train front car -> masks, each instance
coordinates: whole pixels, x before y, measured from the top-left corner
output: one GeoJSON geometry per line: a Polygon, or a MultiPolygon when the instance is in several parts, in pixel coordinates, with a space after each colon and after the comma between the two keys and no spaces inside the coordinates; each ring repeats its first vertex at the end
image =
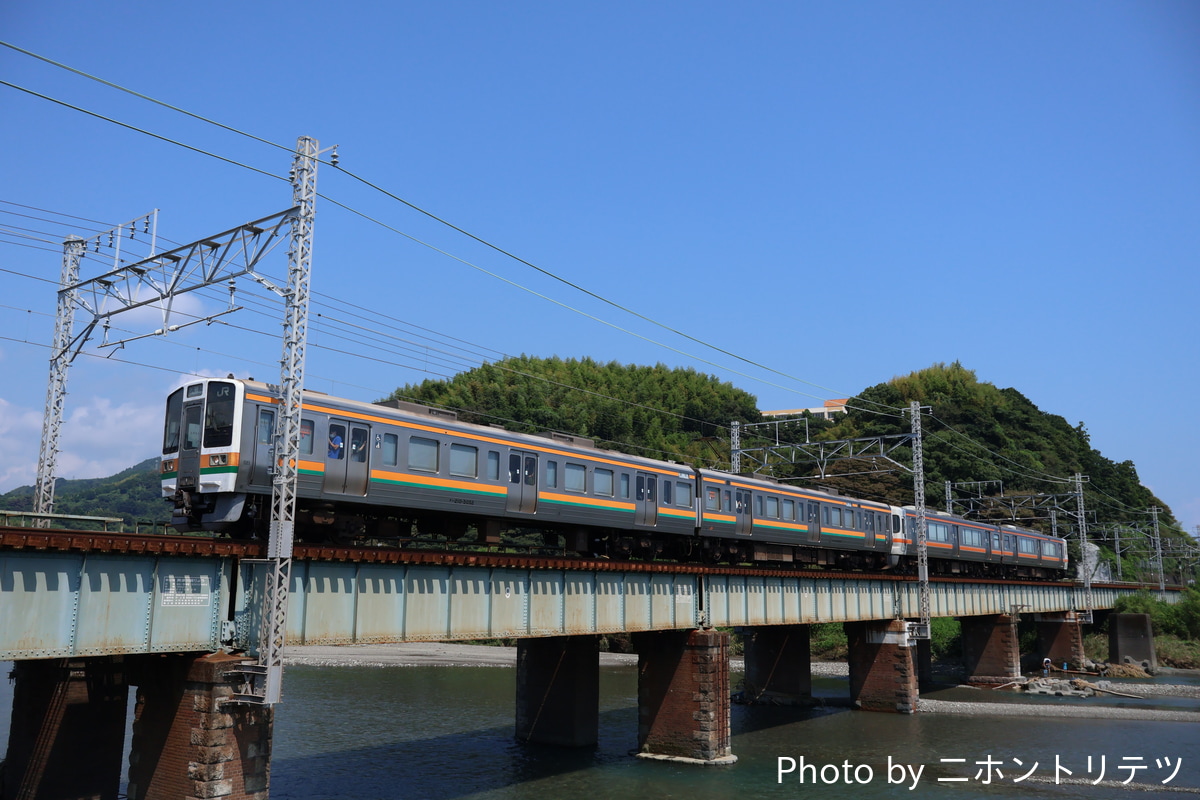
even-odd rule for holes
{"type": "Polygon", "coordinates": [[[245,390],[241,381],[205,379],[187,384],[171,393],[167,400],[161,468],[162,495],[173,502],[172,526],[181,532],[210,531],[219,532],[233,530],[243,517],[246,495],[237,491],[245,390]]]}

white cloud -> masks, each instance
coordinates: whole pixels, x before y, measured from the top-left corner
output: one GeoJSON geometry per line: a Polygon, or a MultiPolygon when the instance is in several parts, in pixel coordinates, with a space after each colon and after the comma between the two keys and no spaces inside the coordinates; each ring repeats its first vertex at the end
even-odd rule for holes
{"type": "Polygon", "coordinates": [[[0,397],[0,440],[4,443],[0,450],[0,492],[7,491],[22,485],[31,485],[35,480],[42,425],[42,412],[21,408],[0,397]]]}
{"type": "MultiPolygon", "coordinates": [[[[107,398],[91,397],[82,405],[68,403],[66,419],[60,431],[56,473],[60,478],[91,478],[108,476],[131,466],[159,452],[163,399],[157,392],[135,402],[115,404],[107,398]]],[[[41,438],[42,412],[18,407],[0,398],[0,440],[5,443],[0,456],[0,492],[34,483],[41,438]]]]}

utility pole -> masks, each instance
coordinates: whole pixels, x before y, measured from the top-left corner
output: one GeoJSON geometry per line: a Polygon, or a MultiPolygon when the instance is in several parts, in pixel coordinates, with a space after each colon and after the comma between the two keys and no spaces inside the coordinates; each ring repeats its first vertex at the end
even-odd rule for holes
{"type": "Polygon", "coordinates": [[[920,621],[915,630],[910,630],[910,634],[913,638],[930,639],[931,611],[928,563],[927,538],[927,528],[923,463],[923,445],[921,419],[921,408],[918,401],[914,400],[910,403],[914,491],[914,499],[917,533],[917,555],[919,590],[920,621]]]}
{"type": "Polygon", "coordinates": [[[1159,592],[1165,591],[1165,583],[1163,571],[1163,563],[1161,542],[1158,515],[1162,509],[1155,507],[1149,508],[1152,518],[1154,537],[1156,560],[1158,576],[1159,592]]]}
{"type": "MultiPolygon", "coordinates": [[[[70,235],[64,242],[60,284],[57,301],[56,324],[52,348],[35,489],[34,511],[41,514],[49,514],[53,512],[58,444],[66,395],[67,373],[71,361],[70,348],[76,299],[75,286],[78,282],[81,262],[85,251],[85,240],[70,235]]],[[[37,527],[49,527],[50,519],[44,517],[35,521],[37,527]]]]}
{"type": "Polygon", "coordinates": [[[1085,608],[1080,615],[1080,621],[1086,624],[1092,622],[1094,605],[1091,581],[1091,571],[1088,567],[1087,560],[1087,547],[1088,543],[1083,491],[1084,476],[1076,472],[1075,476],[1079,539],[1081,545],[1080,558],[1083,563],[1084,583],[1084,602],[1085,608]]]}
{"type": "Polygon", "coordinates": [[[272,705],[280,701],[281,695],[288,595],[294,538],[301,418],[315,207],[318,154],[318,140],[300,136],[292,168],[293,202],[297,210],[292,222],[288,283],[284,297],[286,306],[283,327],[283,349],[281,361],[280,422],[275,434],[276,466],[273,479],[268,559],[270,564],[259,648],[259,666],[265,668],[265,686],[261,687],[261,702],[272,705]]]}
{"type": "MultiPolygon", "coordinates": [[[[315,139],[300,136],[292,165],[293,208],[156,255],[152,238],[150,257],[126,265],[114,256],[114,268],[96,278],[80,281],[79,266],[85,251],[83,239],[66,240],[38,473],[36,510],[48,514],[53,504],[54,465],[64,406],[67,367],[85,345],[97,325],[122,312],[149,306],[162,308],[163,328],[117,342],[105,342],[99,347],[121,347],[134,340],[167,333],[239,310],[232,301],[234,279],[246,275],[285,300],[280,386],[280,422],[275,432],[271,519],[267,558],[268,573],[257,645],[259,663],[248,670],[249,692],[233,696],[235,701],[271,704],[280,701],[288,590],[294,535],[302,399],[316,192],[316,168],[321,152],[315,139]],[[180,324],[171,324],[172,304],[180,295],[220,283],[230,284],[230,309],[180,324]],[[288,286],[281,289],[256,270],[260,262],[280,243],[283,225],[291,223],[288,286]],[[75,308],[91,313],[91,320],[77,336],[72,331],[75,308]]],[[[127,226],[132,240],[134,224],[114,228],[117,244],[127,226]]],[[[145,218],[143,233],[149,233],[149,216],[145,218]]],[[[336,144],[333,149],[332,163],[337,164],[336,144]]]]}

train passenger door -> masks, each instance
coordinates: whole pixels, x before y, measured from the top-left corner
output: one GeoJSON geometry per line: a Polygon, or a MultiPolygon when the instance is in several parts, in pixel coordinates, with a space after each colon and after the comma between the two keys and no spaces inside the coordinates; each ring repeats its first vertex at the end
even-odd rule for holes
{"type": "Polygon", "coordinates": [[[536,513],[538,494],[538,453],[511,450],[509,456],[509,481],[506,505],[506,510],[511,513],[536,513]]]}
{"type": "Polygon", "coordinates": [[[735,491],[735,511],[736,515],[735,532],[738,535],[750,536],[753,523],[753,516],[751,504],[751,491],[735,491]]]}
{"type": "Polygon", "coordinates": [[[657,476],[653,474],[638,472],[635,478],[635,524],[641,526],[655,526],[657,521],[657,476]]]}
{"type": "Polygon", "coordinates": [[[337,494],[366,495],[369,479],[369,460],[368,456],[369,426],[350,423],[344,420],[331,419],[329,424],[326,451],[324,483],[324,492],[337,494]]]}
{"type": "Polygon", "coordinates": [[[250,480],[251,484],[267,485],[271,483],[275,466],[274,431],[275,412],[273,408],[259,407],[257,411],[253,465],[250,472],[250,480]]]}
{"type": "Polygon", "coordinates": [[[820,534],[821,530],[820,523],[819,505],[815,502],[810,501],[806,503],[807,511],[808,543],[818,543],[820,539],[820,534]]]}

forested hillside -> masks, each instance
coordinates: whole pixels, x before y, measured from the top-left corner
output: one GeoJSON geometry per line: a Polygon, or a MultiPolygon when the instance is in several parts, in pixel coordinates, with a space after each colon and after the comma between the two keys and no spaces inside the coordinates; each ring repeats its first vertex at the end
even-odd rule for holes
{"type": "Polygon", "coordinates": [[[459,410],[461,419],[484,424],[496,423],[521,432],[559,431],[594,438],[598,446],[651,457],[705,465],[729,465],[727,429],[731,419],[746,422],[759,420],[755,396],[692,369],[671,369],[660,364],[653,367],[557,358],[544,359],[522,356],[484,365],[445,381],[428,381],[398,388],[389,399],[404,399],[459,410]]]}
{"type": "MultiPolygon", "coordinates": [[[[166,522],[170,520],[170,506],[162,497],[159,473],[159,458],[153,457],[110,477],[78,480],[59,480],[55,489],[55,512],[61,514],[112,517],[120,517],[128,523],[145,521],[166,522]]],[[[31,511],[33,507],[34,491],[32,486],[24,486],[0,496],[0,510],[31,511]]]]}

